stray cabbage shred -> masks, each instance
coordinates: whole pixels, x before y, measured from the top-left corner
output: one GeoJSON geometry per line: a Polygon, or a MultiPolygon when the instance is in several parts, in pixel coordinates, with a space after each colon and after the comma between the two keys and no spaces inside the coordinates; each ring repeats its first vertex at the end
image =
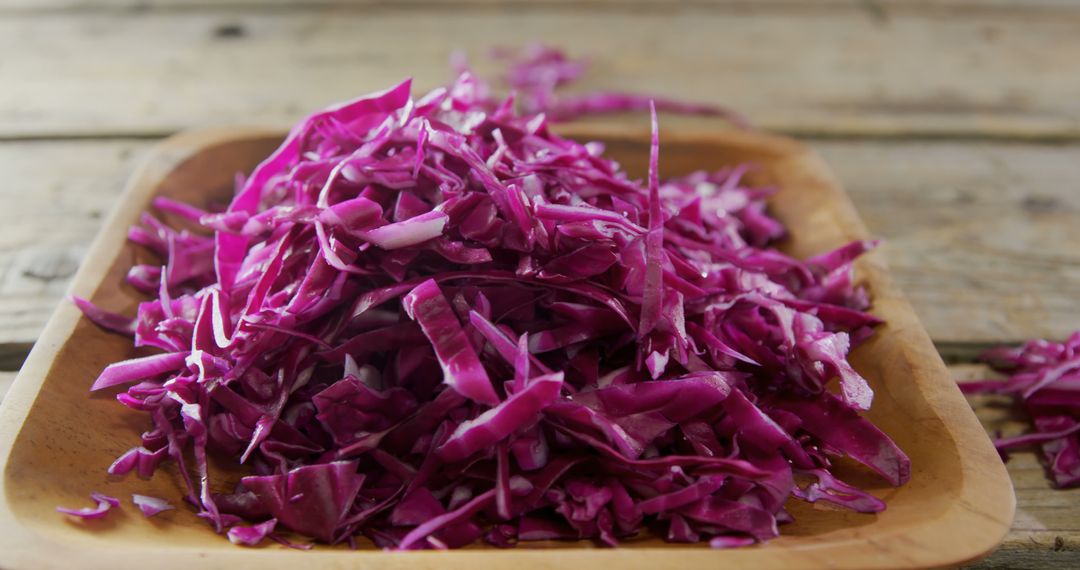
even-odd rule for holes
{"type": "MultiPolygon", "coordinates": [[[[612,547],[647,530],[672,542],[705,542],[722,549],[767,541],[792,517],[784,507],[789,500],[822,501],[867,514],[885,509],[882,500],[835,477],[835,459],[849,457],[898,487],[910,477],[910,461],[887,436],[859,414],[871,405],[872,389],[847,361],[848,350],[874,334],[867,292],[853,281],[852,262],[875,244],[859,241],[809,259],[797,260],[773,248],[786,229],[765,210],[772,189],[749,183],[753,165],[734,165],[663,179],[655,108],[648,179],[634,180],[606,155],[602,143],[564,139],[550,130],[545,105],[564,118],[587,112],[648,109],[647,98],[607,93],[555,99],[554,88],[578,76],[577,66],[554,50],[534,47],[512,65],[510,79],[529,112],[517,113],[514,97],[494,99],[488,85],[465,70],[449,85],[413,99],[409,82],[319,111],[294,127],[279,148],[238,184],[228,208],[216,209],[159,198],[128,236],[163,262],[132,267],[127,281],[149,296],[132,319],[74,299],[90,320],[157,352],[107,366],[91,390],[123,388],[116,400],[150,418],[140,442],[113,462],[109,474],[150,477],[165,464],[182,478],[186,504],[232,542],[251,546],[267,538],[301,549],[285,536],[356,546],[359,536],[384,549],[454,549],[480,540],[501,547],[537,540],[590,539],[612,547]],[[248,473],[233,486],[209,466],[210,455],[248,473]]],[[[726,114],[715,109],[660,100],[665,110],[726,114]]],[[[78,516],[101,516],[112,506],[103,500],[78,516]]],[[[141,504],[157,513],[168,503],[141,504]]]]}
{"type": "Polygon", "coordinates": [[[995,445],[1004,460],[1008,460],[1008,451],[1032,447],[1040,452],[1049,479],[1059,488],[1070,488],[1080,486],[1080,331],[1076,331],[1063,342],[1043,340],[1031,340],[1018,347],[1003,346],[987,349],[980,358],[994,369],[1009,376],[1005,378],[960,382],[961,390],[967,394],[995,394],[1009,397],[1029,417],[1032,430],[1024,434],[996,438],[995,445]]]}

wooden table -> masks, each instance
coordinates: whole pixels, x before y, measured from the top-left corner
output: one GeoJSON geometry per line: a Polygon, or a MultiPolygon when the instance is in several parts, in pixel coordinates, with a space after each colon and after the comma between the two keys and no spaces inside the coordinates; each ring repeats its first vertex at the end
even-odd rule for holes
{"type": "MultiPolygon", "coordinates": [[[[413,76],[422,89],[447,80],[450,49],[464,48],[482,75],[495,69],[483,57],[487,47],[541,39],[594,62],[584,87],[622,89],[721,103],[745,112],[757,126],[802,138],[826,157],[848,189],[871,230],[884,238],[894,273],[958,377],[985,374],[971,359],[984,346],[1031,337],[1061,338],[1080,325],[1080,5],[1070,0],[1026,1],[1020,7],[998,0],[847,1],[701,0],[690,3],[660,2],[471,0],[450,5],[427,0],[381,1],[193,0],[0,0],[0,195],[0,320],[0,387],[9,384],[134,166],[156,140],[182,129],[215,124],[289,124],[306,111],[413,76]]],[[[1020,504],[1012,532],[998,551],[978,568],[1080,567],[1080,491],[1052,491],[1033,455],[1017,453],[1010,465],[1020,504]]],[[[973,401],[988,428],[1021,429],[1005,408],[973,401]]],[[[702,120],[663,117],[664,129],[718,127],[702,120]]]]}

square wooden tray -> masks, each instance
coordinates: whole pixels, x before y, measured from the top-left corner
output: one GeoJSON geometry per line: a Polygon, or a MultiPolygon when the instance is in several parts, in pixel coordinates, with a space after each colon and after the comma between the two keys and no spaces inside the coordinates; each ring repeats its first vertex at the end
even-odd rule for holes
{"type": "MultiPolygon", "coordinates": [[[[145,417],[116,403],[109,394],[88,394],[90,384],[106,363],[132,356],[129,340],[103,332],[86,320],[68,300],[60,304],[0,408],[0,456],[3,492],[0,496],[0,566],[7,568],[217,568],[288,569],[301,564],[324,568],[437,569],[518,568],[684,570],[699,568],[921,568],[962,564],[989,553],[1005,534],[1012,519],[1015,501],[1010,481],[989,440],[950,377],[919,321],[888,275],[881,252],[873,252],[857,263],[857,271],[872,293],[875,313],[887,323],[851,357],[855,368],[867,377],[876,393],[871,419],[894,439],[912,460],[912,481],[898,490],[858,471],[849,476],[885,500],[889,509],[878,515],[855,514],[792,501],[790,507],[798,522],[780,527],[783,536],[765,545],[719,552],[704,546],[669,545],[651,536],[633,540],[620,549],[603,549],[582,541],[531,545],[505,550],[477,547],[451,552],[388,553],[372,549],[317,548],[306,553],[274,546],[254,549],[232,546],[182,504],[176,472],[160,472],[150,481],[108,478],[105,468],[146,429],[145,417]],[[120,497],[126,504],[101,521],[77,523],[55,512],[56,505],[81,506],[93,490],[120,497]],[[148,520],[129,504],[131,492],[167,497],[180,507],[148,520]]],[[[249,170],[281,141],[281,132],[249,129],[189,132],[167,140],[147,159],[98,237],[73,283],[71,291],[111,310],[133,312],[140,296],[123,281],[127,268],[142,254],[126,242],[126,231],[157,194],[202,204],[212,197],[227,198],[235,173],[249,170]]],[[[661,173],[666,176],[748,160],[763,167],[757,176],[781,189],[771,202],[772,211],[792,230],[786,250],[802,258],[869,235],[850,202],[822,160],[804,146],[785,138],[743,133],[683,136],[662,132],[661,173]]],[[[648,153],[646,133],[603,131],[582,127],[563,134],[607,142],[609,151],[635,174],[643,175],[648,153]]]]}

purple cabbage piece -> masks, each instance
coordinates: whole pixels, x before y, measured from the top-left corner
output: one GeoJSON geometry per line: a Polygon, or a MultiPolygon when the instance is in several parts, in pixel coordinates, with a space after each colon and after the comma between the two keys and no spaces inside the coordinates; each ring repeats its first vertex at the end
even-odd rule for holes
{"type": "Polygon", "coordinates": [[[469,519],[480,510],[488,506],[494,500],[495,490],[489,490],[466,503],[455,510],[432,518],[418,525],[401,539],[398,548],[404,550],[414,548],[417,542],[428,537],[436,531],[458,522],[469,519]]]}
{"type": "Polygon", "coordinates": [[[885,434],[851,408],[843,404],[841,400],[828,393],[815,400],[792,400],[775,403],[778,409],[794,414],[801,420],[803,429],[831,448],[848,456],[878,473],[892,485],[899,487],[910,479],[910,460],[885,434]]]}
{"type": "Polygon", "coordinates": [[[132,494],[132,502],[140,509],[144,516],[151,517],[165,511],[175,509],[169,502],[162,498],[138,494],[132,494]]]}
{"type": "MultiPolygon", "coordinates": [[[[848,350],[874,333],[868,294],[853,281],[851,264],[875,242],[856,242],[801,262],[773,248],[786,229],[768,215],[767,201],[776,189],[752,185],[753,165],[723,166],[674,178],[662,176],[656,109],[714,114],[720,110],[614,93],[557,96],[553,89],[579,76],[583,67],[553,50],[529,48],[510,71],[525,113],[514,112],[514,99],[494,99],[487,85],[465,70],[453,83],[413,100],[409,82],[326,109],[298,123],[278,149],[238,183],[235,195],[225,210],[158,199],[154,208],[186,224],[180,231],[146,214],[128,236],[158,260],[132,268],[127,280],[149,297],[130,318],[75,299],[90,321],[156,353],[109,365],[91,389],[123,388],[116,400],[149,418],[150,428],[109,467],[109,474],[149,477],[166,461],[174,464],[186,503],[235,544],[255,545],[267,538],[291,548],[311,548],[274,533],[281,528],[324,543],[354,543],[358,534],[387,549],[456,548],[483,539],[503,548],[529,540],[590,539],[611,547],[649,527],[676,542],[706,542],[719,549],[769,540],[790,517],[786,500],[825,501],[861,512],[879,512],[883,501],[834,477],[830,456],[848,455],[898,485],[909,477],[910,463],[889,439],[858,413],[871,405],[871,385],[847,363],[848,350]],[[606,156],[601,143],[566,140],[551,132],[548,117],[652,108],[649,175],[639,182],[606,156]],[[229,493],[209,465],[209,456],[249,474],[229,493]]],[[[1058,367],[1025,383],[1030,405],[1045,412],[1039,434],[1012,443],[1041,444],[1062,473],[1075,473],[1080,460],[1064,406],[1078,381],[1063,349],[1042,344],[1030,353],[1000,352],[998,359],[1058,367]]],[[[112,502],[65,513],[88,518],[104,516],[112,502]]],[[[148,515],[168,503],[144,497],[136,502],[148,515]]]]}
{"type": "Polygon", "coordinates": [[[981,355],[981,359],[995,369],[1008,375],[1004,380],[961,381],[960,388],[967,394],[989,393],[1010,396],[1031,417],[1032,431],[1020,435],[996,438],[995,445],[1004,459],[1008,458],[1007,451],[1018,448],[1034,448],[1039,450],[1046,468],[1047,474],[1057,488],[1068,488],[1080,486],[1080,330],[1061,343],[1044,340],[1031,340],[1018,347],[1001,346],[989,349],[981,355]]]}
{"type": "Polygon", "coordinates": [[[563,373],[553,373],[530,380],[526,387],[473,419],[462,422],[436,450],[436,455],[445,462],[460,461],[479,451],[486,449],[504,439],[515,431],[536,422],[541,411],[558,397],[563,385],[563,373]]]}
{"type": "Polygon", "coordinates": [[[113,507],[119,507],[120,503],[119,499],[96,492],[92,492],[90,496],[92,500],[97,504],[93,507],[84,507],[76,509],[60,507],[55,508],[58,512],[72,516],[82,520],[95,520],[100,519],[107,515],[113,507]]]}
{"type": "Polygon", "coordinates": [[[808,502],[815,502],[821,500],[861,512],[880,512],[886,508],[886,504],[881,500],[867,493],[836,479],[826,469],[815,469],[808,473],[819,480],[809,484],[805,490],[797,488],[793,491],[793,495],[808,502]]]}
{"type": "Polygon", "coordinates": [[[442,235],[448,218],[445,213],[432,211],[403,221],[397,222],[362,232],[358,234],[365,240],[383,249],[389,250],[405,248],[423,243],[442,235]]]}
{"type": "Polygon", "coordinates": [[[750,122],[738,113],[715,105],[690,103],[658,97],[619,92],[601,91],[577,95],[561,95],[556,92],[558,87],[571,83],[586,72],[587,62],[571,60],[559,50],[540,44],[531,44],[518,51],[506,50],[497,50],[494,55],[508,61],[508,71],[505,78],[508,84],[517,90],[527,113],[545,112],[558,120],[570,120],[584,116],[631,111],[644,111],[652,108],[684,114],[724,117],[736,126],[746,129],[750,128],[750,122]]]}
{"type": "Polygon", "coordinates": [[[365,477],[357,473],[357,461],[339,461],[330,463],[297,467],[282,475],[249,476],[242,479],[243,486],[254,494],[261,504],[281,524],[297,532],[311,536],[327,542],[334,542],[336,531],[353,503],[365,477]]]}
{"type": "Polygon", "coordinates": [[[272,518],[267,521],[249,526],[234,526],[229,529],[226,534],[230,542],[234,544],[248,546],[256,546],[271,534],[276,527],[277,520],[272,518]]]}
{"type": "Polygon", "coordinates": [[[464,334],[456,317],[435,281],[429,279],[408,293],[402,301],[403,308],[408,316],[418,322],[435,351],[443,370],[444,382],[453,389],[479,403],[494,405],[500,402],[490,381],[472,346],[464,334]]]}
{"type": "Polygon", "coordinates": [[[72,296],[72,301],[88,319],[104,329],[119,333],[134,336],[136,328],[135,322],[132,319],[107,311],[102,310],[86,300],[76,296],[72,296]]]}
{"type": "Polygon", "coordinates": [[[164,447],[151,451],[141,446],[130,450],[113,462],[107,470],[110,475],[122,476],[134,470],[142,479],[149,479],[159,464],[166,459],[168,450],[164,447]]]}
{"type": "Polygon", "coordinates": [[[183,353],[166,353],[121,361],[107,366],[91,387],[92,391],[99,390],[142,380],[150,379],[167,373],[176,371],[184,366],[188,355],[183,353]]]}

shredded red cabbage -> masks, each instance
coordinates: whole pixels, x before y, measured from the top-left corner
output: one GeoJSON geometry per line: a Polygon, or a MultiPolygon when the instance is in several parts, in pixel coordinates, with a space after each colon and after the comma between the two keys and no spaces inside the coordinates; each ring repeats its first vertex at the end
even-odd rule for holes
{"type": "MultiPolygon", "coordinates": [[[[279,148],[242,181],[226,211],[209,211],[159,198],[155,208],[189,224],[181,231],[148,215],[130,233],[133,241],[160,255],[163,265],[135,267],[128,280],[150,297],[130,319],[75,300],[93,322],[160,353],[107,366],[92,390],[128,386],[116,399],[151,419],[140,443],[115,461],[108,472],[149,477],[164,461],[174,462],[186,485],[185,500],[233,543],[253,545],[267,537],[301,549],[274,531],[286,530],[327,543],[353,542],[358,534],[389,549],[455,548],[482,540],[501,547],[532,540],[591,539],[611,546],[650,527],[673,542],[707,542],[719,549],[775,538],[788,500],[825,501],[861,512],[882,511],[884,502],[834,476],[833,458],[849,456],[898,486],[909,478],[909,461],[890,439],[857,412],[869,408],[873,392],[845,358],[852,345],[873,334],[867,293],[852,282],[851,262],[874,244],[862,241],[802,262],[772,248],[785,229],[766,213],[767,189],[746,182],[747,165],[663,180],[655,109],[649,178],[632,180],[597,144],[564,139],[551,132],[544,114],[514,112],[512,102],[491,99],[486,86],[466,71],[453,84],[412,100],[409,83],[325,109],[296,125],[279,148]],[[209,453],[251,469],[235,488],[224,491],[206,465],[209,453]],[[839,396],[825,388],[836,378],[839,396]]],[[[563,70],[542,85],[553,87],[575,72],[563,70]]],[[[516,67],[519,82],[535,81],[528,67],[516,67]]]]}
{"type": "Polygon", "coordinates": [[[569,58],[563,51],[541,44],[531,44],[519,49],[495,49],[492,54],[495,58],[506,62],[508,71],[504,78],[505,82],[521,96],[520,103],[525,114],[544,113],[553,120],[560,121],[571,120],[584,116],[631,111],[646,111],[653,105],[657,110],[696,115],[722,117],[741,128],[750,128],[749,120],[735,111],[711,104],[691,103],[654,96],[619,92],[603,91],[572,95],[559,93],[558,89],[579,79],[587,70],[588,62],[569,58]]]}
{"type": "Polygon", "coordinates": [[[175,509],[167,500],[156,497],[138,494],[133,494],[132,497],[133,502],[146,517],[151,517],[165,511],[175,509]]]}
{"type": "Polygon", "coordinates": [[[119,499],[93,491],[90,496],[92,500],[97,504],[93,507],[84,507],[75,509],[71,508],[59,507],[56,508],[57,512],[69,515],[82,520],[93,520],[100,519],[107,515],[112,508],[119,507],[120,503],[119,499]]]}
{"type": "Polygon", "coordinates": [[[1017,448],[1036,448],[1040,450],[1050,479],[1059,489],[1080,486],[1080,330],[1061,343],[1042,340],[1032,340],[1019,347],[997,347],[984,352],[980,358],[996,370],[1009,374],[1005,380],[985,380],[960,382],[960,387],[966,394],[1000,394],[1012,397],[1030,418],[1033,429],[1030,433],[996,439],[995,444],[1003,459],[1008,460],[1008,451],[1017,448]]]}

